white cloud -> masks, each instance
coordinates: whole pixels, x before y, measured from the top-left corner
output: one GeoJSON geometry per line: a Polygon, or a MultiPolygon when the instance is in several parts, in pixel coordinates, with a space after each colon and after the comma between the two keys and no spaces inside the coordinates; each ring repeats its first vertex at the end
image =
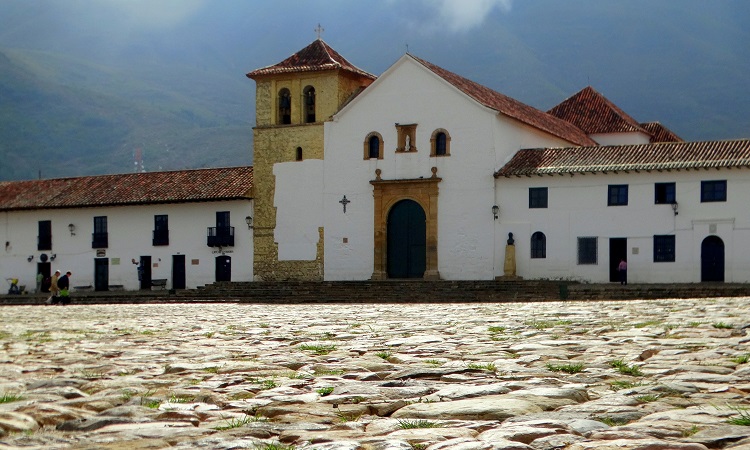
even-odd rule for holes
{"type": "Polygon", "coordinates": [[[506,12],[510,10],[512,5],[512,0],[424,0],[430,4],[437,8],[441,26],[446,27],[453,32],[462,32],[467,31],[482,24],[486,17],[496,8],[506,12]]]}

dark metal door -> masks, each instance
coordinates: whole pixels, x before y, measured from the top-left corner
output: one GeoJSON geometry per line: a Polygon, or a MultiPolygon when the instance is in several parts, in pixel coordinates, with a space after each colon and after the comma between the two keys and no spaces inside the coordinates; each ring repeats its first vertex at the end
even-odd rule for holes
{"type": "Polygon", "coordinates": [[[724,259],[725,255],[724,243],[718,236],[709,236],[703,240],[701,247],[701,281],[706,282],[724,282],[724,277],[725,263],[724,259]]]}
{"type": "Polygon", "coordinates": [[[151,256],[141,256],[140,261],[138,266],[138,270],[140,285],[141,290],[151,290],[152,270],[151,256]]]}
{"type": "Polygon", "coordinates": [[[109,262],[108,258],[94,258],[95,266],[95,274],[94,287],[96,291],[107,291],[109,283],[108,270],[108,266],[109,262]]]}
{"type": "Polygon", "coordinates": [[[186,276],[185,259],[185,255],[172,255],[172,289],[186,289],[186,276]]]}
{"type": "Polygon", "coordinates": [[[423,278],[426,267],[426,216],[424,210],[417,202],[410,200],[402,200],[393,206],[389,213],[387,227],[387,269],[389,278],[423,278]]]}
{"type": "Polygon", "coordinates": [[[610,255],[609,259],[610,277],[609,275],[610,282],[618,282],[620,281],[618,268],[620,261],[624,259],[627,263],[627,238],[610,238],[609,243],[609,251],[610,255]]]}
{"type": "Polygon", "coordinates": [[[231,256],[224,255],[216,257],[216,281],[231,281],[231,256]]]}

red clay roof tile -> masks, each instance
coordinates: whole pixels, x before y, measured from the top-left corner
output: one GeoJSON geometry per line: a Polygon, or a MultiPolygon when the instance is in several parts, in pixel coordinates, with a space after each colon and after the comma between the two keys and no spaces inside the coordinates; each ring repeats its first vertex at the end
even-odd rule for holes
{"type": "Polygon", "coordinates": [[[750,167],[750,140],[744,140],[664,143],[632,145],[531,149],[522,150],[516,153],[508,163],[495,173],[495,177],[588,173],[646,170],[673,170],[732,167],[750,167]]]}
{"type": "Polygon", "coordinates": [[[640,132],[650,134],[641,127],[639,123],[590,86],[588,86],[551,109],[548,113],[573,124],[588,134],[631,132],[640,132]]]}
{"type": "Polygon", "coordinates": [[[321,39],[317,39],[312,43],[279,63],[252,71],[246,74],[248,78],[254,79],[261,76],[295,72],[309,72],[341,69],[374,80],[376,76],[358,68],[352,64],[327,44],[321,39]]]}
{"type": "Polygon", "coordinates": [[[38,180],[0,182],[0,211],[35,209],[70,208],[168,203],[249,199],[253,181],[253,167],[233,167],[163,172],[138,173],[38,180]]]}
{"type": "Polygon", "coordinates": [[[651,143],[666,142],[683,142],[683,139],[678,136],[673,132],[658,122],[649,122],[645,123],[641,123],[640,126],[653,135],[650,140],[651,143]]]}

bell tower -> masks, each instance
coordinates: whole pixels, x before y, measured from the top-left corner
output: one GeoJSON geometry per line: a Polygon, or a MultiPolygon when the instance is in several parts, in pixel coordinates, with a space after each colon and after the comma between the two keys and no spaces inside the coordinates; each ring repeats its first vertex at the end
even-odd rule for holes
{"type": "Polygon", "coordinates": [[[324,159],[324,122],[330,119],[349,98],[374,81],[376,77],[354,66],[319,38],[309,45],[281,62],[252,71],[245,75],[256,82],[256,125],[253,130],[254,144],[254,267],[255,279],[259,281],[294,280],[322,280],[324,272],[323,249],[323,228],[320,226],[316,260],[280,260],[275,234],[277,218],[274,202],[276,183],[273,170],[276,164],[293,161],[320,160],[324,159]]]}

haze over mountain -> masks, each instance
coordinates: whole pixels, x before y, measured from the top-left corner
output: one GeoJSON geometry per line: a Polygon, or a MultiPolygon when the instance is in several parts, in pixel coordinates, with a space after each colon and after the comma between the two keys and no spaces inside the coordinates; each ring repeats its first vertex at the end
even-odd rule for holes
{"type": "Polygon", "coordinates": [[[0,9],[0,180],[132,172],[136,150],[141,149],[145,171],[252,164],[255,83],[244,76],[248,71],[280,61],[313,41],[318,22],[325,28],[322,38],[357,66],[379,76],[407,50],[417,56],[545,111],[589,84],[641,122],[658,120],[686,140],[750,138],[750,15],[750,2],[735,0],[708,2],[701,0],[578,0],[569,3],[556,0],[394,0],[359,2],[340,0],[277,1],[139,0],[3,0],[0,9]]]}

